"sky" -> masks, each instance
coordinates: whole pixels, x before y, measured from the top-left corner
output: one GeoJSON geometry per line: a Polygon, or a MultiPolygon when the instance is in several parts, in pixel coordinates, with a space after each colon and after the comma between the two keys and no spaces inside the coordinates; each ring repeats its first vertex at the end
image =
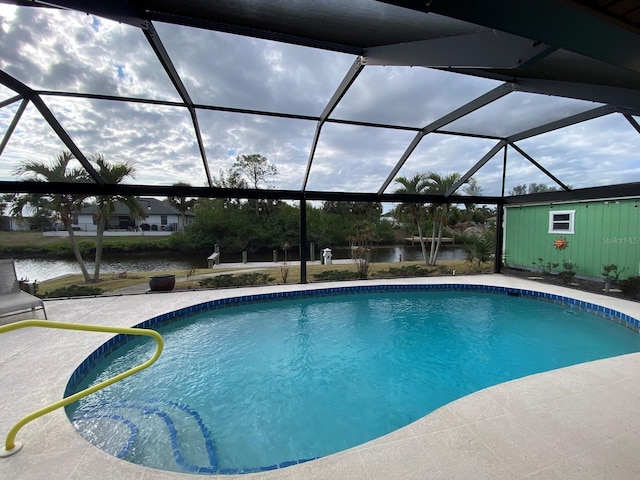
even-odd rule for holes
{"type": "MultiPolygon", "coordinates": [[[[90,93],[172,101],[181,101],[140,29],[83,13],[0,5],[0,69],[35,89],[90,93]]],[[[161,23],[153,23],[194,103],[317,116],[321,113],[356,58],[356,56],[161,23]]],[[[206,176],[188,112],[185,108],[44,96],[44,100],[80,149],[87,154],[100,153],[113,162],[128,162],[135,167],[135,177],[126,183],[165,185],[181,182],[204,187],[206,176]]],[[[422,128],[443,115],[498,86],[499,82],[423,68],[366,66],[330,117],[422,128]]],[[[575,188],[640,181],[640,136],[622,115],[616,114],[522,141],[517,145],[565,183],[575,188]]],[[[317,122],[197,110],[210,172],[215,176],[231,167],[238,155],[261,154],[277,167],[278,173],[263,187],[301,190],[317,122]]],[[[326,123],[322,130],[307,186],[309,190],[377,192],[414,137],[414,132],[326,123]]],[[[446,127],[450,130],[498,135],[509,134],[598,106],[593,103],[518,92],[446,127]]],[[[406,177],[432,171],[442,175],[467,172],[497,141],[429,134],[421,142],[397,175],[406,177]]],[[[15,168],[25,160],[51,161],[65,147],[31,103],[27,108],[0,157],[0,180],[16,180],[15,168]]],[[[512,149],[508,150],[506,193],[517,184],[534,182],[552,185],[552,181],[512,149]]],[[[502,151],[473,176],[485,195],[500,195],[503,157],[502,151]]],[[[21,102],[15,102],[0,109],[0,139],[4,135],[21,102]]],[[[0,103],[16,94],[0,85],[0,103]]],[[[399,186],[392,182],[385,192],[390,194],[399,186]]]]}

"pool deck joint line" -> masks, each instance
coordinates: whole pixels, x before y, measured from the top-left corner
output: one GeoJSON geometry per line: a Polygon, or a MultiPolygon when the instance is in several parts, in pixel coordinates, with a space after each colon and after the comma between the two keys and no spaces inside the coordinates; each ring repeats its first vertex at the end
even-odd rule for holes
{"type": "MultiPolygon", "coordinates": [[[[202,478],[275,480],[362,479],[540,478],[640,478],[640,457],[637,453],[640,435],[640,352],[538,374],[491,387],[454,401],[406,427],[362,445],[323,458],[283,468],[253,474],[204,476],[154,470],[118,459],[92,446],[75,431],[62,409],[25,426],[18,436],[24,448],[17,454],[0,460],[0,478],[39,480],[124,478],[139,480],[202,478]]],[[[48,318],[61,321],[130,327],[197,304],[227,305],[232,297],[246,297],[250,302],[265,294],[279,299],[292,293],[324,289],[341,291],[348,286],[364,291],[384,285],[403,290],[417,284],[430,289],[445,283],[451,288],[469,288],[480,283],[494,290],[513,289],[542,293],[543,298],[565,297],[577,300],[576,307],[590,309],[595,305],[595,313],[609,319],[612,312],[620,312],[622,322],[640,320],[640,303],[499,275],[380,280],[182,292],[158,295],[130,295],[47,301],[48,318]]],[[[4,404],[0,416],[0,435],[4,436],[15,422],[33,410],[60,399],[74,371],[90,355],[113,336],[32,329],[25,329],[0,335],[0,387],[4,404]]]]}

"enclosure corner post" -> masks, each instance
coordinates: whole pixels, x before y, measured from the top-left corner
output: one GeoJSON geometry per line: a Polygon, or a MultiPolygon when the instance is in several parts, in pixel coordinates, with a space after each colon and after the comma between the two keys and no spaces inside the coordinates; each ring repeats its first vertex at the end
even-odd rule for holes
{"type": "Polygon", "coordinates": [[[494,273],[501,273],[502,267],[503,234],[504,232],[503,226],[504,212],[504,207],[503,203],[499,203],[496,207],[496,233],[494,259],[494,273]]]}
{"type": "Polygon", "coordinates": [[[300,272],[300,283],[307,284],[307,271],[306,267],[307,259],[307,228],[306,224],[307,220],[306,209],[306,201],[303,195],[300,200],[300,272]]]}

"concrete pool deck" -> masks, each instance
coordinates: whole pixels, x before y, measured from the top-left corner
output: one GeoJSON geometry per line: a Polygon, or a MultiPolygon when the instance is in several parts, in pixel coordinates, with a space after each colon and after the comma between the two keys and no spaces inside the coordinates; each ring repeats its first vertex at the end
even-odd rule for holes
{"type": "MultiPolygon", "coordinates": [[[[349,450],[288,468],[250,475],[211,476],[207,478],[285,480],[342,479],[354,480],[425,479],[546,479],[599,478],[640,479],[640,357],[639,353],[583,364],[519,379],[489,388],[454,401],[404,428],[349,450]]],[[[105,334],[31,328],[4,333],[0,338],[0,437],[3,443],[8,430],[22,417],[62,398],[66,383],[77,366],[112,335],[105,334]]],[[[204,478],[199,475],[180,474],[141,467],[110,456],[88,443],[74,429],[62,409],[27,424],[16,437],[24,446],[16,455],[0,459],[0,478],[20,480],[126,479],[145,480],[204,478]]],[[[225,289],[46,301],[49,320],[129,327],[160,314],[214,299],[243,295],[248,289],[225,289]]],[[[349,282],[349,285],[450,283],[495,285],[541,291],[575,298],[617,310],[640,319],[640,303],[618,299],[501,275],[483,275],[349,282]]],[[[252,294],[324,288],[337,284],[323,283],[250,288],[252,294]]]]}

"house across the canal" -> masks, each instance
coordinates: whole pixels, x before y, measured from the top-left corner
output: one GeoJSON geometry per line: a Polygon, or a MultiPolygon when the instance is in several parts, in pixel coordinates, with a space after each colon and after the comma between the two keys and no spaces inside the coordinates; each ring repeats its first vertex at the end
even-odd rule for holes
{"type": "MultiPolygon", "coordinates": [[[[162,231],[169,232],[182,230],[192,221],[195,216],[191,211],[182,212],[165,202],[154,198],[143,198],[138,199],[147,215],[141,219],[132,218],[129,210],[125,204],[117,202],[113,213],[108,220],[108,231],[162,231]]],[[[74,218],[74,229],[87,232],[96,232],[98,220],[96,205],[90,205],[82,209],[74,218]]]]}

